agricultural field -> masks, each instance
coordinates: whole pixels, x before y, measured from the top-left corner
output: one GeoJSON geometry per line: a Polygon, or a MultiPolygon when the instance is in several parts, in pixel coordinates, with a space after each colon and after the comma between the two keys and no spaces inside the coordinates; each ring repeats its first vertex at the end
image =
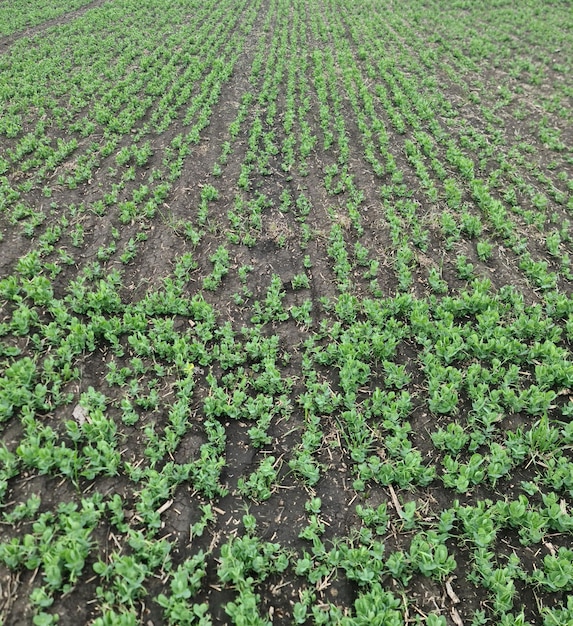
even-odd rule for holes
{"type": "Polygon", "coordinates": [[[318,625],[367,626],[572,626],[573,614],[573,9],[570,0],[7,0],[0,4],[0,622],[4,626],[318,625]]]}

